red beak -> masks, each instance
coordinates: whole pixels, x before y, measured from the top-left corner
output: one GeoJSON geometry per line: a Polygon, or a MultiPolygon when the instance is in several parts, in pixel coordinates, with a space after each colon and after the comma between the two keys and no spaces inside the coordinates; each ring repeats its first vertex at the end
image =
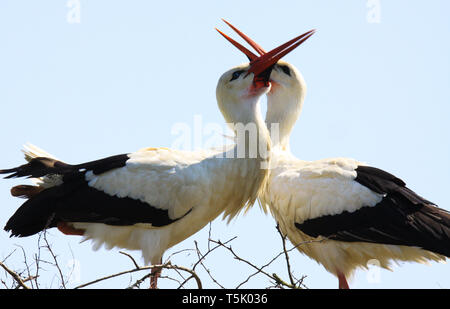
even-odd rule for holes
{"type": "Polygon", "coordinates": [[[247,74],[254,73],[254,81],[261,80],[268,81],[274,64],[276,64],[280,59],[300,45],[315,33],[315,30],[309,31],[291,40],[268,52],[265,52],[263,48],[242,32],[227,21],[223,20],[228,25],[240,36],[255,49],[256,52],[260,55],[259,57],[252,53],[252,52],[217,29],[216,30],[250,59],[250,68],[247,74]]]}
{"type": "Polygon", "coordinates": [[[241,51],[248,57],[249,61],[252,61],[259,57],[257,56],[249,50],[243,46],[239,43],[234,40],[230,37],[225,34],[221,31],[219,29],[215,28],[218,32],[236,47],[241,51]]]}
{"type": "Polygon", "coordinates": [[[262,55],[266,53],[261,46],[260,46],[250,38],[234,26],[230,23],[224,19],[221,19],[230,27],[240,36],[249,44],[252,46],[259,55],[262,55]]]}

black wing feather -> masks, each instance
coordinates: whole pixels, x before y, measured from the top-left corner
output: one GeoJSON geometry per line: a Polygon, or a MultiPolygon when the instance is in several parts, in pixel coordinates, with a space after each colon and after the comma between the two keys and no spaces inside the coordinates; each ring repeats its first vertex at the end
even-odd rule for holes
{"type": "Polygon", "coordinates": [[[313,237],[323,236],[331,239],[349,242],[365,242],[398,245],[415,246],[450,257],[450,213],[418,195],[408,188],[402,180],[382,170],[366,166],[360,166],[356,169],[357,175],[355,181],[384,196],[380,203],[372,207],[362,207],[358,210],[353,212],[346,212],[336,215],[329,215],[307,220],[302,223],[296,223],[296,227],[306,234],[313,237]]]}
{"type": "Polygon", "coordinates": [[[62,175],[63,184],[46,189],[31,197],[19,208],[6,224],[5,231],[11,231],[11,236],[29,236],[37,233],[45,229],[57,226],[57,222],[79,222],[102,223],[110,225],[132,225],[138,223],[149,223],[156,227],[170,224],[185,216],[188,212],[180,218],[171,219],[167,210],[158,208],[141,201],[127,197],[112,196],[89,186],[85,178],[85,173],[91,170],[94,174],[99,175],[108,171],[125,166],[126,162],[129,158],[128,154],[123,154],[77,165],[70,165],[54,159],[41,157],[33,159],[27,164],[9,170],[0,170],[0,174],[12,174],[5,178],[20,177],[40,177],[48,175],[62,175]]]}

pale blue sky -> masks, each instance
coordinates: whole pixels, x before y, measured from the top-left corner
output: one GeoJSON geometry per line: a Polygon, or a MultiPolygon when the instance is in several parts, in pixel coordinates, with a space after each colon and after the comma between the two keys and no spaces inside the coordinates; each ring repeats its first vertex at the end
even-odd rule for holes
{"type": "MultiPolygon", "coordinates": [[[[368,1],[167,1],[161,2],[139,1],[81,0],[80,23],[67,23],[67,1],[14,1],[2,0],[0,4],[0,137],[2,145],[0,168],[9,168],[23,163],[21,146],[30,141],[69,163],[78,163],[120,153],[131,152],[147,146],[170,146],[176,138],[170,131],[175,123],[193,124],[194,115],[201,115],[204,122],[224,123],[215,101],[215,87],[221,73],[247,60],[214,31],[214,26],[232,34],[220,18],[226,18],[253,38],[267,50],[313,28],[318,32],[302,46],[284,58],[302,71],[308,86],[308,92],[301,117],[292,134],[291,147],[296,156],[308,160],[340,156],[351,157],[388,171],[403,179],[416,192],[446,209],[450,209],[449,189],[450,185],[450,96],[448,92],[450,82],[449,1],[380,1],[380,23],[368,23],[368,1]]],[[[217,219],[212,225],[213,237],[225,240],[238,235],[232,247],[245,258],[262,265],[282,249],[273,219],[256,208],[228,225],[217,219]]],[[[357,288],[450,288],[450,269],[448,265],[434,263],[430,266],[406,263],[394,268],[394,272],[381,271],[379,284],[367,282],[366,272],[358,272],[350,286],[357,288]]],[[[66,237],[52,229],[51,236],[64,266],[72,256],[80,262],[82,282],[133,266],[118,250],[93,252],[89,243],[78,244],[78,237],[66,237]]],[[[253,271],[235,261],[222,249],[205,261],[219,282],[228,287],[233,287],[253,271]]],[[[308,275],[305,284],[311,288],[336,288],[337,280],[314,262],[296,251],[290,256],[297,276],[308,275]]],[[[24,182],[1,180],[0,185],[0,227],[23,201],[9,196],[9,187],[24,182]]],[[[30,251],[35,250],[37,238],[9,239],[6,232],[0,231],[0,261],[19,244],[30,251]]],[[[170,250],[193,248],[195,239],[204,247],[209,231],[204,230],[170,250]]],[[[268,286],[267,280],[261,278],[250,282],[243,287],[255,288],[268,286]]],[[[175,263],[189,267],[194,256],[179,256],[175,263]]],[[[283,260],[270,269],[285,277],[283,260]]],[[[126,286],[128,276],[121,283],[107,283],[96,287],[126,286]]],[[[22,255],[17,253],[7,261],[21,265],[22,255]]],[[[203,275],[206,287],[216,287],[203,275]]],[[[171,286],[171,282],[161,281],[161,287],[171,286]]]]}

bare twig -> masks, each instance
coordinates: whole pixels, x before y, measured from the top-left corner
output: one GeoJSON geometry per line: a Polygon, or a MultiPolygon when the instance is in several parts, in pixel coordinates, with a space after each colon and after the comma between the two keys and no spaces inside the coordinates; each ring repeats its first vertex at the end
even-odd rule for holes
{"type": "MultiPolygon", "coordinates": [[[[168,261],[157,265],[143,266],[139,266],[138,261],[131,255],[123,251],[119,251],[119,253],[129,258],[133,264],[133,268],[131,269],[108,275],[86,283],[76,286],[75,289],[84,288],[103,281],[128,274],[130,279],[126,284],[128,289],[139,288],[143,282],[152,276],[155,269],[166,269],[173,270],[173,272],[168,272],[170,276],[161,276],[160,278],[168,279],[178,283],[178,289],[185,288],[186,284],[193,279],[195,280],[198,288],[202,289],[202,282],[200,278],[197,274],[197,270],[199,266],[204,270],[214,284],[221,288],[225,288],[214,275],[214,269],[207,266],[207,257],[211,256],[217,249],[223,248],[230,252],[235,260],[246,264],[252,268],[245,280],[237,284],[236,288],[240,288],[246,284],[254,277],[258,275],[265,276],[269,279],[270,283],[267,288],[288,288],[292,289],[307,288],[303,283],[306,276],[297,279],[292,271],[292,267],[289,254],[293,250],[304,244],[323,241],[325,239],[305,241],[295,245],[289,249],[288,245],[287,238],[277,225],[277,229],[282,243],[282,250],[261,266],[249,259],[243,257],[229,244],[237,238],[236,236],[224,241],[212,239],[212,225],[209,224],[208,238],[206,246],[199,246],[198,242],[194,241],[195,248],[189,248],[180,250],[173,253],[165,260],[168,261]],[[195,259],[189,268],[172,264],[169,260],[178,253],[194,251],[196,254],[192,255],[195,259]],[[288,278],[285,280],[277,274],[269,271],[269,266],[282,256],[284,256],[288,278]],[[133,274],[140,271],[147,271],[150,273],[140,274],[135,279],[133,274]]],[[[53,280],[60,278],[62,287],[65,288],[68,281],[64,280],[65,276],[58,263],[58,259],[44,231],[39,235],[38,246],[38,252],[34,254],[35,264],[30,266],[27,262],[25,251],[21,246],[24,257],[26,269],[22,271],[12,270],[6,271],[14,280],[0,280],[0,284],[6,287],[12,282],[12,288],[30,288],[25,282],[30,282],[32,288],[39,288],[38,279],[40,272],[45,271],[45,263],[57,268],[57,275],[54,275],[53,280]],[[45,247],[52,258],[45,260],[41,251],[45,247]]],[[[15,252],[14,251],[2,260],[4,261],[15,252]]]]}
{"type": "Polygon", "coordinates": [[[1,262],[5,263],[8,258],[12,255],[13,255],[16,250],[15,248],[14,250],[9,253],[1,262]]]}
{"type": "Polygon", "coordinates": [[[215,241],[217,240],[211,240],[211,242],[216,243],[216,244],[225,248],[232,253],[232,254],[236,260],[243,262],[255,269],[260,273],[261,273],[275,280],[275,278],[270,274],[264,271],[262,268],[255,265],[249,261],[241,257],[237,254],[235,252],[232,248],[231,246],[227,246],[220,241],[221,240],[215,241]]]}
{"type": "MultiPolygon", "coordinates": [[[[126,288],[128,289],[139,288],[139,287],[146,279],[151,277],[153,275],[151,272],[147,274],[138,280],[133,284],[126,288]]],[[[139,268],[139,266],[136,267],[139,268]]]]}
{"type": "Polygon", "coordinates": [[[191,276],[190,278],[186,279],[186,281],[190,279],[192,276],[196,281],[197,285],[199,289],[202,289],[202,284],[200,279],[195,272],[190,269],[180,266],[176,265],[172,265],[170,262],[165,264],[146,266],[140,267],[125,271],[117,273],[97,279],[93,281],[75,287],[75,289],[79,289],[99,282],[126,274],[127,274],[139,271],[148,270],[152,270],[156,268],[167,269],[175,269],[184,271],[189,273],[191,276]]]}
{"type": "MultiPolygon", "coordinates": [[[[39,279],[40,263],[40,257],[41,251],[40,240],[41,236],[39,233],[38,244],[38,251],[34,256],[36,268],[35,276],[36,278],[34,281],[36,285],[36,289],[39,289],[39,283],[37,279],[38,277],[39,279]]],[[[25,259],[26,261],[25,251],[24,253],[25,259]]]]}
{"type": "Polygon", "coordinates": [[[1,262],[0,261],[0,266],[18,283],[22,288],[26,289],[30,289],[24,282],[20,276],[14,271],[10,270],[6,265],[1,262]]]}
{"type": "Polygon", "coordinates": [[[282,237],[283,246],[283,250],[274,257],[267,263],[259,267],[245,258],[243,258],[236,253],[231,246],[227,246],[222,242],[210,239],[210,241],[219,245],[227,249],[233,256],[237,260],[245,263],[255,269],[256,271],[248,276],[243,282],[236,286],[237,289],[241,287],[249,281],[253,277],[259,274],[262,274],[266,276],[270,279],[275,282],[275,287],[285,287],[289,288],[294,289],[305,287],[303,283],[304,275],[300,280],[296,280],[292,273],[288,253],[302,245],[315,242],[321,242],[326,239],[305,241],[298,244],[287,250],[285,238],[278,229],[278,231],[282,237]],[[276,273],[270,274],[264,270],[282,255],[284,255],[286,260],[287,269],[290,283],[282,280],[276,273]]]}
{"type": "Polygon", "coordinates": [[[140,268],[139,266],[133,257],[129,254],[123,251],[119,251],[119,253],[124,255],[130,258],[135,266],[137,270],[139,268],[140,268]]]}
{"type": "Polygon", "coordinates": [[[203,260],[207,254],[209,254],[211,251],[209,244],[210,243],[208,240],[208,247],[209,251],[204,255],[203,256],[198,246],[198,245],[196,241],[194,241],[196,247],[197,253],[199,259],[195,265],[194,264],[193,270],[200,262],[200,264],[214,283],[219,286],[219,287],[224,289],[225,287],[220,284],[212,275],[210,270],[204,265],[203,260]]]}
{"type": "Polygon", "coordinates": [[[184,252],[194,251],[196,250],[191,248],[187,248],[185,249],[181,249],[183,250],[176,251],[172,253],[165,259],[166,261],[164,263],[170,262],[168,261],[174,256],[184,252]]]}
{"type": "MultiPolygon", "coordinates": [[[[212,248],[211,248],[210,244],[214,241],[211,238],[211,222],[209,226],[208,240],[207,244],[208,250],[205,254],[202,254],[200,250],[196,241],[194,241],[198,258],[199,258],[197,262],[194,265],[192,269],[195,270],[198,265],[200,264],[207,273],[208,275],[215,284],[222,288],[226,288],[218,282],[212,275],[211,272],[206,266],[203,262],[205,260],[206,256],[218,248],[222,245],[218,245],[212,248]]],[[[234,236],[228,240],[223,243],[223,244],[227,244],[237,238],[237,236],[234,236]]]]}
{"type": "Polygon", "coordinates": [[[52,249],[47,239],[46,234],[46,230],[44,230],[43,233],[43,237],[46,245],[45,246],[53,258],[55,267],[56,267],[60,277],[61,283],[63,288],[66,289],[65,281],[64,276],[58,262],[57,258],[52,249]]]}
{"type": "MultiPolygon", "coordinates": [[[[201,256],[198,261],[194,264],[193,269],[195,269],[198,264],[202,262],[206,257],[206,256],[218,248],[229,243],[237,238],[237,236],[235,236],[230,239],[211,249],[210,247],[210,243],[212,242],[215,243],[217,241],[210,239],[212,238],[208,238],[208,250],[205,254],[201,256]]],[[[198,249],[196,242],[195,242],[197,249],[198,249]]],[[[197,251],[198,253],[198,250],[197,251]]]]}
{"type": "MultiPolygon", "coordinates": [[[[23,247],[18,245],[15,245],[21,249],[24,261],[24,262],[27,272],[28,277],[34,277],[36,282],[37,279],[37,275],[33,276],[31,274],[30,268],[28,262],[27,263],[27,258],[26,253],[23,247]]],[[[31,283],[31,288],[34,288],[33,281],[31,283]]]]}
{"type": "Polygon", "coordinates": [[[279,225],[277,225],[276,228],[281,238],[282,242],[283,250],[285,257],[287,269],[287,271],[290,281],[291,285],[295,286],[296,285],[294,279],[293,275],[292,275],[290,263],[289,259],[289,255],[287,251],[286,244],[286,235],[283,235],[279,227],[279,225]]]}

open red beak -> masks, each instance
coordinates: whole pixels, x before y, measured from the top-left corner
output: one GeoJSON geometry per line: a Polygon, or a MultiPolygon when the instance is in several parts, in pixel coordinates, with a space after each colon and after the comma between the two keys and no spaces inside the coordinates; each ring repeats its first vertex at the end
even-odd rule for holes
{"type": "Polygon", "coordinates": [[[315,33],[315,30],[311,30],[291,40],[268,52],[265,52],[258,44],[227,21],[223,20],[228,25],[240,36],[255,49],[255,50],[260,56],[256,55],[242,45],[237,42],[216,28],[217,31],[249,58],[250,62],[250,68],[247,74],[254,73],[254,82],[259,81],[269,82],[269,80],[271,71],[273,67],[280,59],[300,45],[315,33]]]}

